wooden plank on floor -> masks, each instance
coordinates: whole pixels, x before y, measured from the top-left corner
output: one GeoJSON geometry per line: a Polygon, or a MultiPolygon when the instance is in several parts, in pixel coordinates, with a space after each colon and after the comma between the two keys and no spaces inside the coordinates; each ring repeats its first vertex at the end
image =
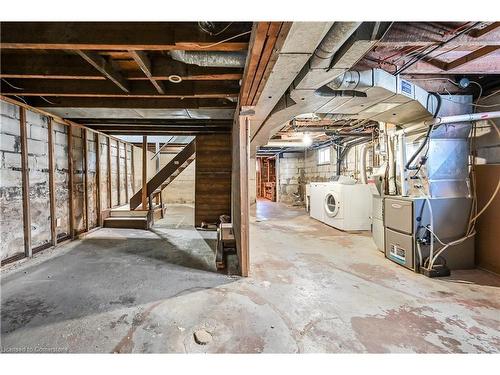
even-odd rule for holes
{"type": "Polygon", "coordinates": [[[53,127],[52,118],[48,117],[47,119],[48,123],[48,153],[49,181],[49,201],[50,209],[51,245],[53,246],[57,245],[56,215],[55,210],[56,206],[55,189],[54,169],[55,161],[53,127]]]}
{"type": "Polygon", "coordinates": [[[29,170],[28,159],[27,133],[26,114],[26,108],[20,108],[20,124],[21,158],[22,188],[23,218],[24,248],[25,257],[32,257],[31,238],[31,223],[30,200],[29,170]]]}

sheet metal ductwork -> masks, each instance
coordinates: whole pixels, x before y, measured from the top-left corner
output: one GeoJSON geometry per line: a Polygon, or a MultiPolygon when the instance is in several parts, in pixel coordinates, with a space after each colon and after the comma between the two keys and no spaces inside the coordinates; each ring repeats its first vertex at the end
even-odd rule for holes
{"type": "Polygon", "coordinates": [[[247,54],[245,51],[237,52],[204,51],[192,51],[174,50],[169,53],[172,59],[188,64],[190,64],[207,67],[216,67],[239,68],[244,68],[246,61],[247,54]]]}
{"type": "Polygon", "coordinates": [[[363,71],[348,71],[316,91],[317,96],[332,96],[331,100],[320,108],[317,112],[322,113],[333,113],[338,117],[357,119],[368,119],[402,125],[411,121],[416,121],[431,117],[437,107],[437,99],[426,91],[410,82],[403,79],[398,76],[394,76],[381,69],[370,69],[363,71]]]}

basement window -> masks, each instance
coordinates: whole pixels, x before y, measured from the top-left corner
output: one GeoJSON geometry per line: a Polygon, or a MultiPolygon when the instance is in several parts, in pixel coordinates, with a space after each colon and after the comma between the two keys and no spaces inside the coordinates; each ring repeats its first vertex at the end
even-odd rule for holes
{"type": "Polygon", "coordinates": [[[329,164],[330,162],[330,149],[328,146],[327,148],[319,149],[318,152],[318,165],[329,164]]]}

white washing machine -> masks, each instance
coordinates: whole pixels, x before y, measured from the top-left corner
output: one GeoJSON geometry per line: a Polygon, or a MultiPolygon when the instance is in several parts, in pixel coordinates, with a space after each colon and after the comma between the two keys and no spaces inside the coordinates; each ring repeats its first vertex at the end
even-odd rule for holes
{"type": "Polygon", "coordinates": [[[325,191],[325,197],[323,203],[323,222],[331,226],[339,229],[348,231],[355,230],[371,230],[371,224],[372,200],[372,194],[369,186],[365,184],[357,184],[337,182],[328,185],[325,191]]]}
{"type": "Polygon", "coordinates": [[[331,183],[327,182],[311,182],[309,188],[310,200],[309,205],[310,205],[309,209],[310,217],[320,221],[324,222],[324,200],[327,188],[331,183]]]}

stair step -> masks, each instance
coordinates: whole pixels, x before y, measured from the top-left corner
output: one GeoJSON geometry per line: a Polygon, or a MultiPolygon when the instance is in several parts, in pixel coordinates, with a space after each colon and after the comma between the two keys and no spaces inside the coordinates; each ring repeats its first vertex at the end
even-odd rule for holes
{"type": "Polygon", "coordinates": [[[147,218],[139,217],[109,217],[104,220],[104,227],[111,228],[118,228],[139,229],[148,229],[148,223],[147,218]]]}
{"type": "Polygon", "coordinates": [[[118,218],[123,217],[121,218],[134,217],[147,217],[147,211],[141,210],[131,210],[133,211],[127,210],[112,210],[110,213],[110,217],[118,218]]]}

